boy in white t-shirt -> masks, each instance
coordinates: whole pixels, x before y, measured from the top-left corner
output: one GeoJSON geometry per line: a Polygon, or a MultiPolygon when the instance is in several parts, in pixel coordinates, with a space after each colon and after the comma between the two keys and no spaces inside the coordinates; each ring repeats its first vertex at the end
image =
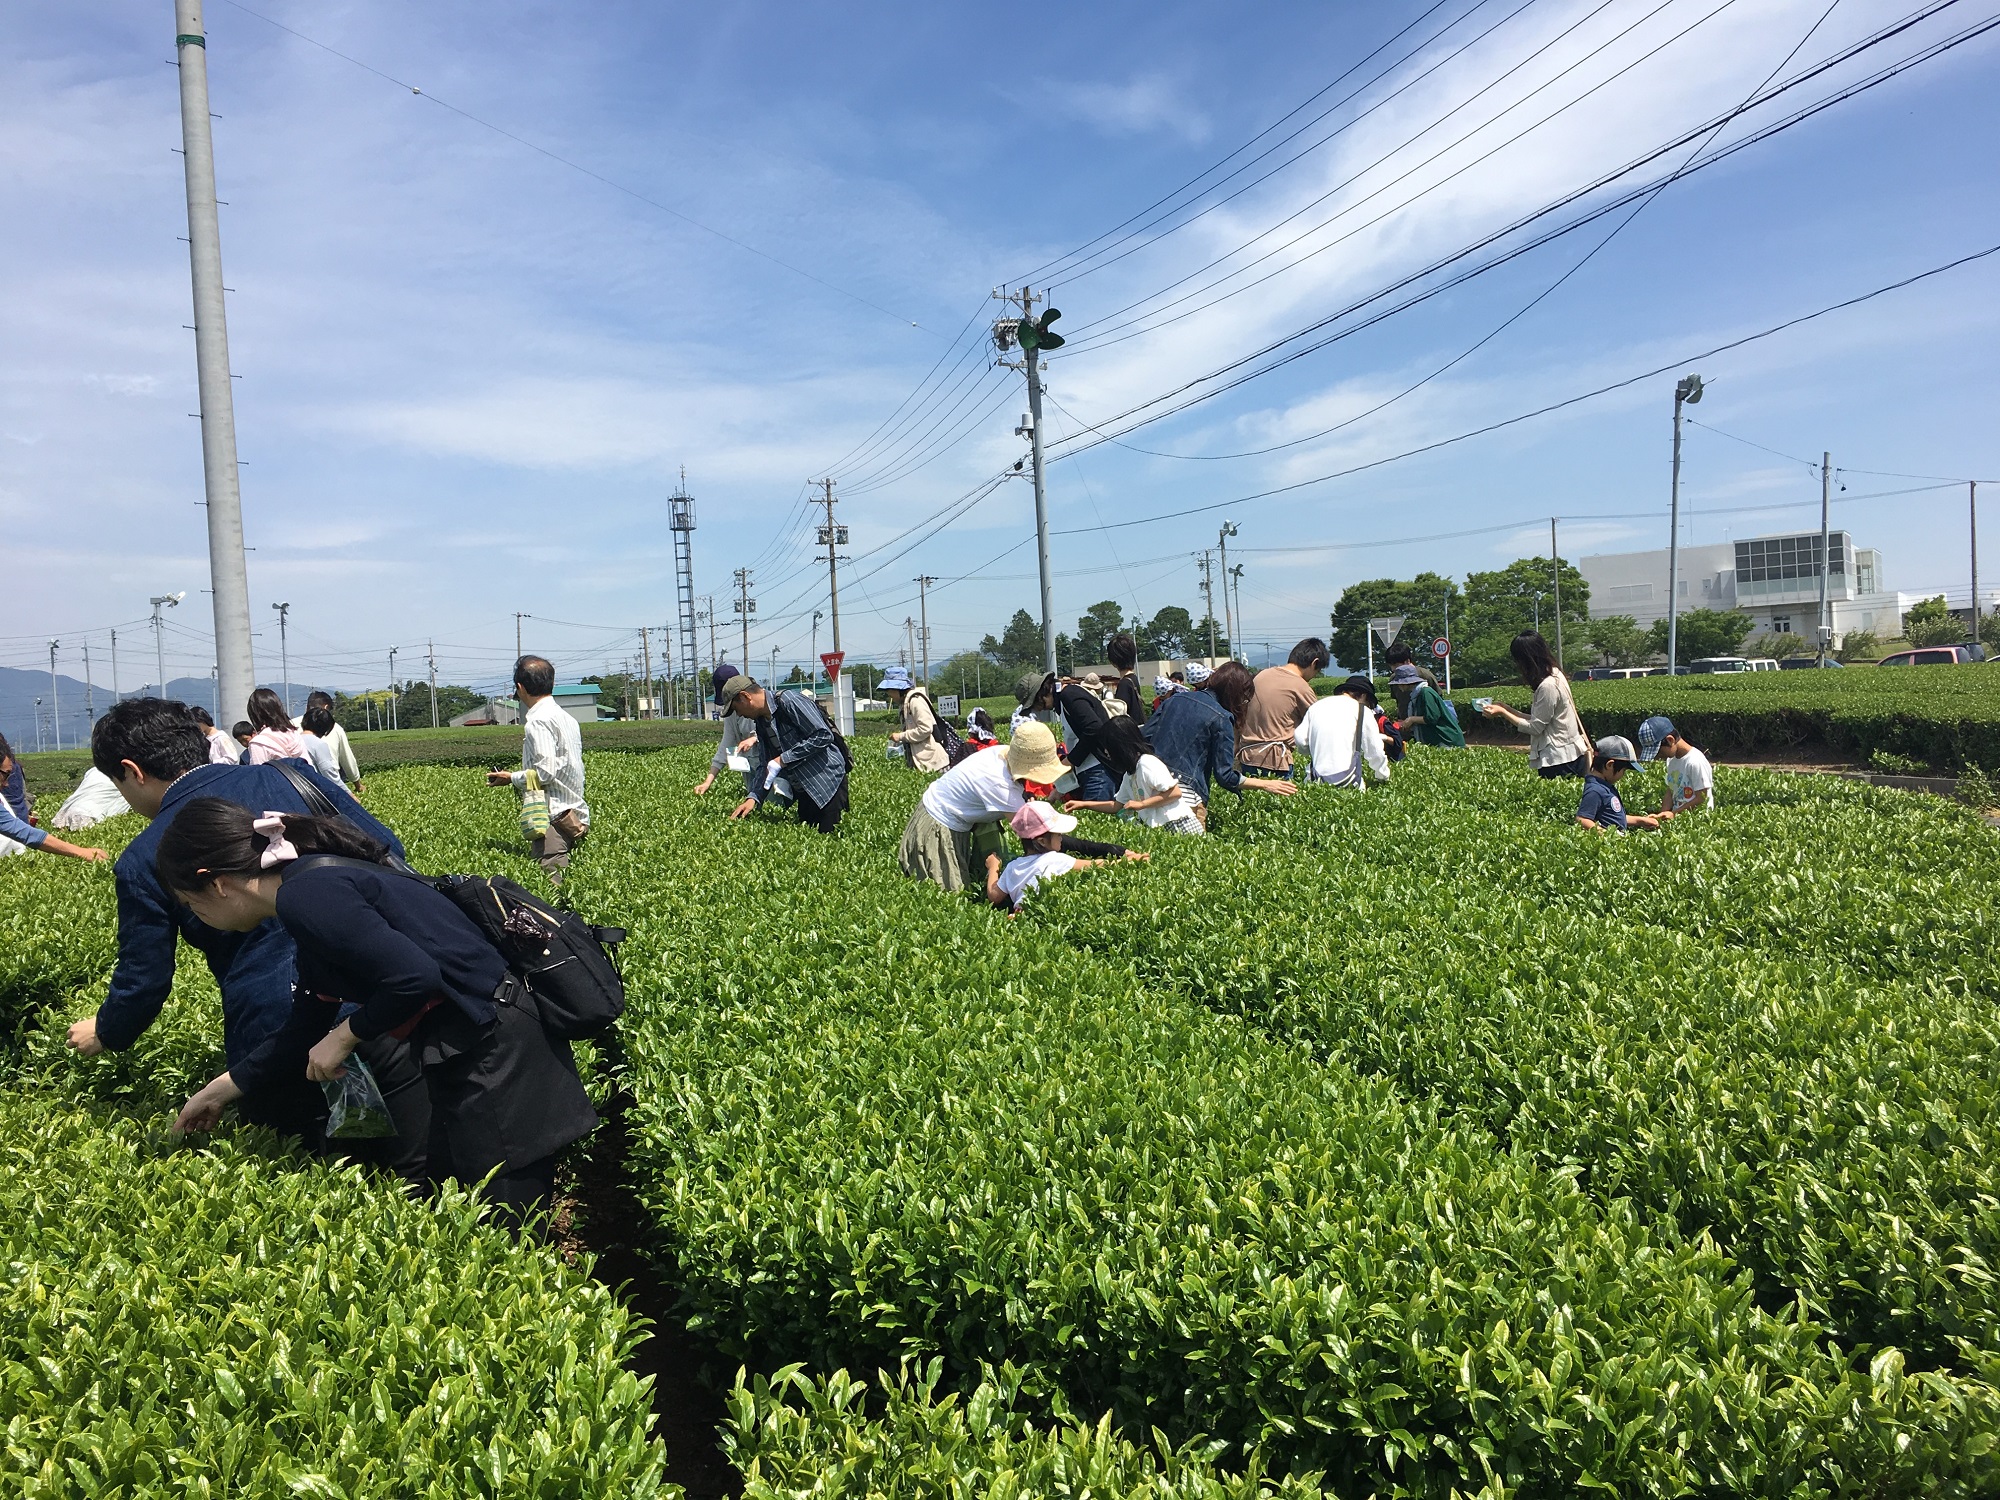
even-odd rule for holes
{"type": "Polygon", "coordinates": [[[1638,745],[1642,761],[1650,761],[1659,756],[1665,756],[1665,787],[1660,814],[1668,817],[1716,806],[1713,769],[1708,757],[1679,734],[1670,720],[1664,716],[1652,716],[1639,727],[1638,745]]]}
{"type": "Polygon", "coordinates": [[[999,855],[987,855],[987,896],[990,903],[1014,913],[1034,887],[1042,881],[1080,869],[1112,862],[1114,858],[1144,862],[1149,856],[1122,848],[1115,857],[1080,858],[1063,851],[1064,835],[1075,831],[1077,818],[1057,811],[1044,801],[1029,801],[1014,813],[1009,823],[1028,852],[1002,866],[999,855]]]}

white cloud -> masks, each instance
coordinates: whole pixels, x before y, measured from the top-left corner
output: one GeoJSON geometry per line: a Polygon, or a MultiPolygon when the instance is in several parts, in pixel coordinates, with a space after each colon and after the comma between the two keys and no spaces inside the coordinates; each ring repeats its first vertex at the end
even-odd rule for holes
{"type": "Polygon", "coordinates": [[[1033,105],[1049,113],[1079,121],[1106,133],[1123,136],[1164,133],[1193,146],[1208,140],[1212,132],[1210,119],[1190,102],[1186,90],[1159,74],[1147,74],[1124,83],[1041,81],[1030,96],[1033,105]]]}

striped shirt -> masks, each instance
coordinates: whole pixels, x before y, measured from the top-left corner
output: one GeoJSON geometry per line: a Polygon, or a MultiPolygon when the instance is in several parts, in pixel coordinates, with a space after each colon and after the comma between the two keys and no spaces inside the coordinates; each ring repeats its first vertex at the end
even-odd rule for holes
{"type": "Polygon", "coordinates": [[[551,817],[573,809],[586,825],[591,818],[584,794],[584,770],[579,723],[548,696],[530,706],[523,719],[524,735],[521,772],[514,773],[512,780],[517,791],[524,787],[526,771],[534,771],[548,796],[551,817]]]}

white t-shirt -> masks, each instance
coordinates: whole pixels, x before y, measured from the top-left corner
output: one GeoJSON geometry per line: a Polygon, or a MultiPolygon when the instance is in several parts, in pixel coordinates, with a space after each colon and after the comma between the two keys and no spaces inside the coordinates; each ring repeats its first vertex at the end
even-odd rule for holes
{"type": "Polygon", "coordinates": [[[1691,746],[1683,755],[1668,759],[1665,769],[1666,783],[1670,798],[1669,810],[1677,813],[1688,809],[1687,805],[1698,792],[1708,791],[1706,807],[1716,806],[1712,765],[1704,753],[1691,746]]]}
{"type": "Polygon", "coordinates": [[[1200,805],[1199,799],[1182,786],[1172,770],[1154,754],[1140,756],[1136,769],[1122,780],[1114,797],[1121,805],[1172,791],[1179,794],[1173,801],[1135,811],[1129,814],[1146,826],[1165,828],[1178,832],[1199,834],[1204,831],[1193,810],[1200,805]]]}
{"type": "Polygon", "coordinates": [[[1006,864],[999,875],[997,883],[1012,905],[1018,907],[1032,888],[1041,881],[1072,871],[1078,863],[1076,857],[1060,852],[1043,852],[1019,857],[1006,864]]]}
{"type": "Polygon", "coordinates": [[[936,820],[955,833],[964,833],[982,824],[1009,817],[1026,802],[1021,784],[1009,773],[1006,748],[997,746],[972,754],[930,782],[921,799],[921,805],[936,820]]]}

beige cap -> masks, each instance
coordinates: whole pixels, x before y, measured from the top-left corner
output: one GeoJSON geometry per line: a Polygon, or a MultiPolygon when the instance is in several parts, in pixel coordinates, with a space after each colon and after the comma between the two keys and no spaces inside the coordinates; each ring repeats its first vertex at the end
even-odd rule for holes
{"type": "Polygon", "coordinates": [[[1022,723],[1015,732],[1007,751],[1009,773],[1015,779],[1053,786],[1067,768],[1057,754],[1054,735],[1048,726],[1036,720],[1022,723]]]}

